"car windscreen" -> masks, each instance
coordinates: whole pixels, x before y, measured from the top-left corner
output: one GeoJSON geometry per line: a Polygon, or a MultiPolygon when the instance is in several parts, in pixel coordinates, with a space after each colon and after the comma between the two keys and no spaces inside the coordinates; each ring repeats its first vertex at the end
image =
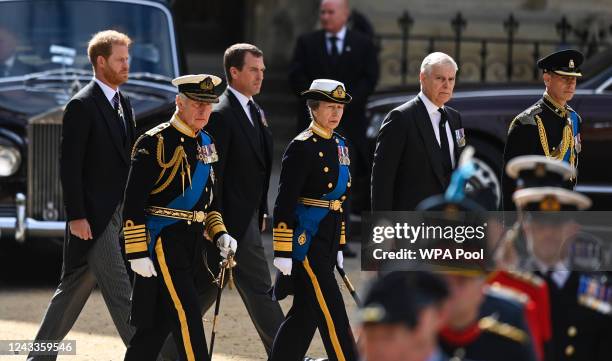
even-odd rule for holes
{"type": "Polygon", "coordinates": [[[130,51],[130,72],[144,72],[174,77],[177,70],[175,47],[169,15],[161,6],[153,6],[153,3],[136,1],[131,2],[80,0],[76,1],[64,0],[50,0],[46,1],[0,1],[0,77],[10,77],[57,69],[68,68],[91,70],[91,66],[87,57],[87,44],[92,35],[101,30],[113,29],[127,34],[133,41],[130,51]]]}

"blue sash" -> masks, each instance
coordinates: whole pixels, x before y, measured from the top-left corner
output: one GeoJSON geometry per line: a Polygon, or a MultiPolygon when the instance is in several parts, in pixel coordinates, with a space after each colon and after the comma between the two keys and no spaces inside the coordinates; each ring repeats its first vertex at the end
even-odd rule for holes
{"type": "MultiPolygon", "coordinates": [[[[299,203],[296,208],[297,223],[294,232],[292,248],[292,258],[298,261],[303,261],[308,251],[313,236],[317,234],[319,225],[322,219],[331,211],[327,208],[308,206],[299,203]],[[300,242],[300,237],[303,233],[305,237],[300,242]]],[[[335,188],[331,192],[324,195],[322,199],[327,201],[336,200],[345,192],[347,183],[349,179],[349,166],[339,163],[339,172],[338,181],[335,188]]],[[[338,138],[340,147],[344,147],[345,143],[343,139],[338,138]]]]}
{"type": "MultiPolygon", "coordinates": [[[[578,140],[579,132],[580,132],[579,127],[579,122],[578,118],[577,113],[572,111],[571,113],[570,111],[570,116],[572,128],[572,135],[575,142],[578,140]]],[[[571,146],[566,152],[563,159],[566,163],[570,163],[570,157],[572,153],[575,149],[576,143],[573,149],[571,146]]]]}
{"type": "MultiPolygon", "coordinates": [[[[208,180],[211,165],[198,161],[196,168],[191,181],[191,187],[186,188],[183,194],[173,200],[164,207],[183,210],[191,210],[195,207],[201,196],[206,186],[208,180]]],[[[148,248],[151,257],[155,259],[155,244],[159,235],[164,228],[179,221],[178,219],[169,218],[152,215],[146,215],[146,226],[149,233],[150,241],[148,248]]],[[[211,138],[201,130],[200,134],[202,146],[211,144],[211,138]]]]}

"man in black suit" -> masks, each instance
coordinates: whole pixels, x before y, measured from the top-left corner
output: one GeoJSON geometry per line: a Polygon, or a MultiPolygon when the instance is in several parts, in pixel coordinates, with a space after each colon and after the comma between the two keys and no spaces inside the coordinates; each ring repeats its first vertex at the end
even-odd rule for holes
{"type": "MultiPolygon", "coordinates": [[[[367,185],[370,172],[371,156],[369,152],[366,138],[367,122],[365,115],[365,107],[368,96],[372,94],[378,81],[379,69],[376,49],[371,39],[360,32],[348,29],[346,25],[350,14],[350,8],[347,0],[322,0],[320,7],[320,19],[321,29],[301,35],[297,40],[290,69],[289,79],[295,95],[300,97],[301,92],[308,88],[314,79],[332,79],[342,82],[353,96],[352,102],[346,106],[341,124],[338,131],[349,140],[352,164],[351,171],[354,178],[353,194],[364,203],[356,208],[367,208],[368,192],[367,185]],[[358,197],[362,192],[364,197],[358,197]]],[[[299,99],[297,131],[302,132],[311,121],[304,99],[299,99]]]]}
{"type": "MultiPolygon", "coordinates": [[[[228,232],[236,237],[238,244],[236,256],[237,265],[234,269],[235,283],[267,352],[269,354],[277,331],[284,318],[280,305],[268,296],[267,292],[271,287],[270,273],[262,244],[261,232],[264,232],[268,211],[267,198],[272,162],[272,136],[262,109],[252,98],[260,92],[265,70],[263,54],[256,46],[249,44],[233,44],[224,53],[224,66],[228,85],[212,115],[206,130],[214,137],[219,156],[218,165],[214,168],[217,179],[217,199],[228,232]]],[[[215,293],[209,292],[202,298],[205,311],[213,304],[215,293]]]]}
{"type": "MultiPolygon", "coordinates": [[[[51,300],[35,340],[61,340],[69,332],[94,288],[99,287],[121,338],[126,346],[133,334],[133,329],[128,324],[131,288],[118,238],[122,227],[121,212],[123,195],[130,164],[130,149],[134,136],[134,119],[129,99],[117,88],[127,81],[129,68],[128,61],[130,40],[126,35],[111,30],[98,33],[89,41],[88,55],[94,71],[94,79],[73,97],[66,107],[63,120],[60,161],[60,173],[68,222],[64,244],[63,268],[60,283],[51,300]]],[[[54,360],[58,355],[43,357],[30,354],[27,360],[54,360]]]]}
{"type": "Polygon", "coordinates": [[[443,53],[437,52],[427,55],[422,63],[419,78],[422,91],[413,99],[391,111],[384,120],[378,135],[372,171],[371,192],[372,210],[377,211],[413,211],[418,203],[429,196],[444,193],[449,184],[452,171],[457,164],[459,153],[465,145],[465,140],[460,115],[456,110],[444,105],[451,99],[458,67],[451,57],[443,53]]]}

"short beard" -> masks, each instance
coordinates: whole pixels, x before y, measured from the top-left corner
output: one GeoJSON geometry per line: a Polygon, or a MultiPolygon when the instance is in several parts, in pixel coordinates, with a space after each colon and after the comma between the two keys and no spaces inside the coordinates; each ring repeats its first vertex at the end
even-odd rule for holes
{"type": "Polygon", "coordinates": [[[117,86],[121,85],[126,82],[125,81],[121,75],[113,70],[110,67],[106,68],[104,72],[104,76],[110,84],[117,85],[117,86]]]}

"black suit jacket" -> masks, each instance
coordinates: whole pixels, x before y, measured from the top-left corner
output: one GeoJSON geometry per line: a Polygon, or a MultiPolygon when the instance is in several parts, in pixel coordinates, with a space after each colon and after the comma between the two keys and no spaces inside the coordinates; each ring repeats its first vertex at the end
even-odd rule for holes
{"type": "MultiPolygon", "coordinates": [[[[371,192],[372,210],[377,211],[411,211],[415,209],[419,202],[430,196],[444,193],[449,184],[451,174],[445,174],[441,159],[442,153],[436,138],[433,127],[425,106],[419,97],[415,98],[391,111],[384,120],[378,135],[372,171],[371,192]]],[[[455,109],[445,106],[453,136],[455,161],[456,165],[461,150],[458,146],[454,131],[462,128],[460,115],[455,109]]]]}
{"type": "Polygon", "coordinates": [[[213,136],[219,157],[219,161],[214,164],[214,170],[217,180],[216,187],[216,196],[218,200],[219,209],[222,214],[226,228],[233,237],[240,240],[254,214],[257,212],[260,225],[264,214],[268,214],[267,197],[272,161],[272,136],[264,117],[260,123],[260,128],[263,134],[264,143],[262,149],[256,141],[257,134],[238,100],[230,90],[226,89],[215,108],[205,129],[213,136]]]}
{"type": "MultiPolygon", "coordinates": [[[[127,140],[124,142],[119,118],[99,86],[93,80],[77,93],[65,107],[63,122],[60,155],[60,174],[67,217],[67,221],[86,218],[91,226],[94,240],[103,232],[116,208],[122,201],[130,164],[130,151],[134,135],[134,119],[129,99],[121,92],[122,105],[127,127],[127,140]]],[[[95,241],[83,240],[71,235],[67,226],[64,255],[64,271],[84,261],[84,256],[95,241]]]]}
{"type": "MultiPolygon", "coordinates": [[[[365,106],[368,97],[374,90],[379,78],[379,68],[377,52],[370,38],[358,32],[347,29],[342,52],[336,66],[332,65],[327,51],[325,33],[324,29],[308,33],[299,37],[296,44],[291,64],[289,78],[294,93],[298,95],[309,88],[312,81],[319,78],[333,79],[344,83],[347,91],[353,98],[351,103],[346,106],[340,127],[338,131],[349,139],[353,146],[360,148],[366,145],[365,133],[367,127],[365,115],[365,106]]],[[[310,122],[307,109],[304,101],[299,101],[298,131],[305,129],[310,122]]]]}

